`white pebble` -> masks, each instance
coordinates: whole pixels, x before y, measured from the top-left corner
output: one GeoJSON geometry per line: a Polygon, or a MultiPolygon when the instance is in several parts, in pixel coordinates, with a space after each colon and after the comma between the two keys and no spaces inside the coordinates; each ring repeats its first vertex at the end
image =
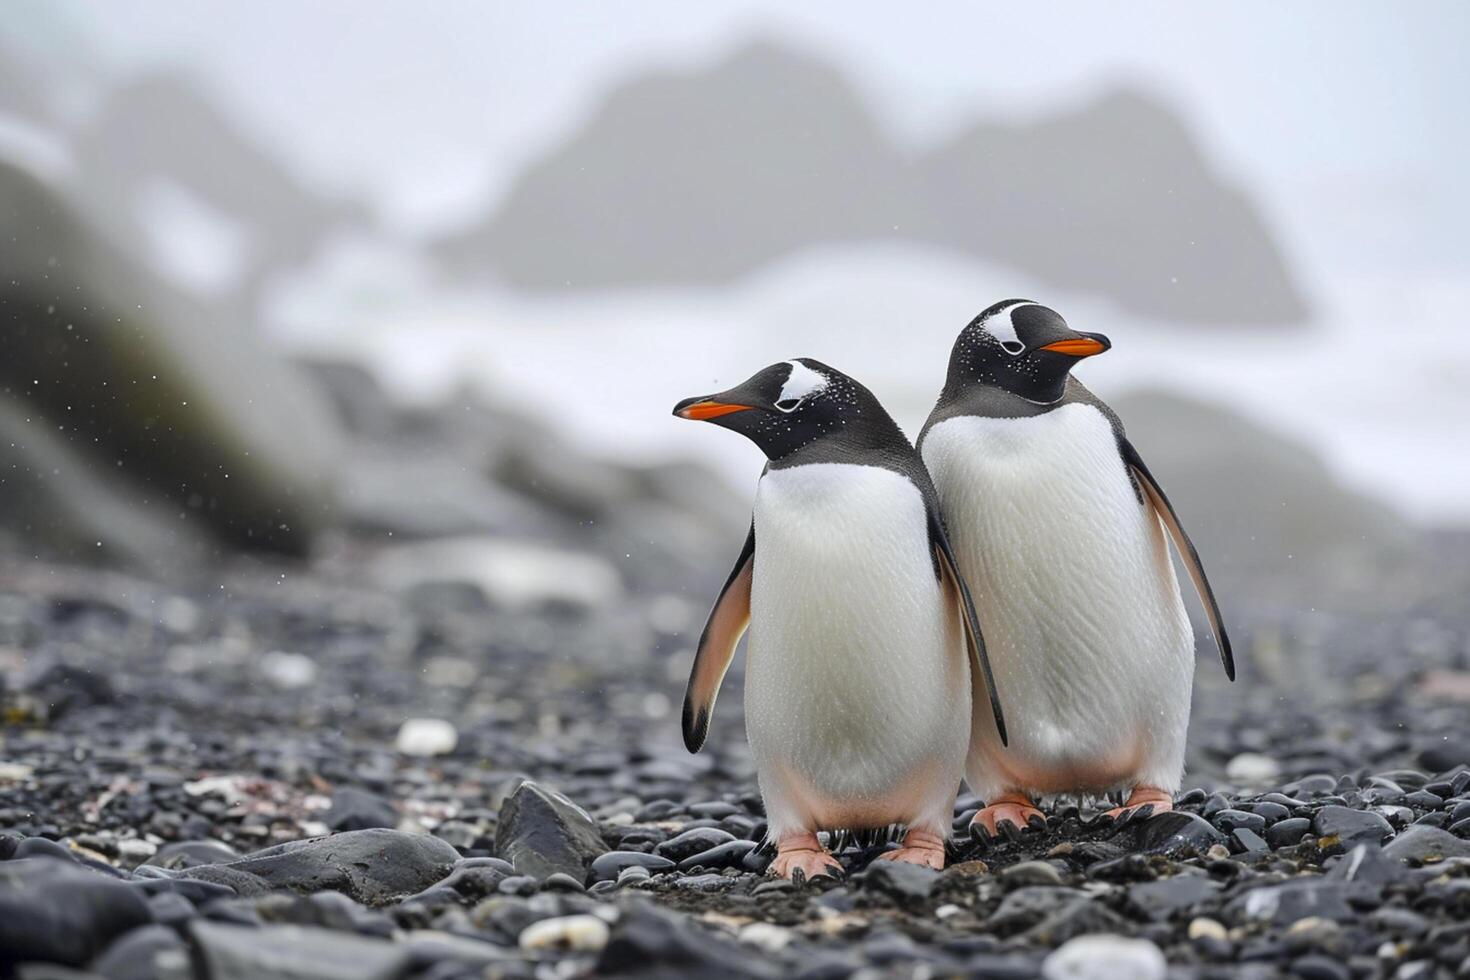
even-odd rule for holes
{"type": "Polygon", "coordinates": [[[739,941],[756,947],[767,953],[777,953],[790,943],[793,937],[790,930],[770,923],[754,922],[742,927],[738,934],[739,941]]]}
{"type": "Polygon", "coordinates": [[[116,847],[119,858],[128,863],[135,866],[151,858],[159,850],[156,845],[140,838],[125,838],[117,841],[116,847]]]}
{"type": "Polygon", "coordinates": [[[263,677],[274,687],[281,690],[294,690],[308,687],[315,682],[318,671],[315,662],[310,658],[302,654],[280,651],[272,651],[265,654],[260,661],[260,670],[263,677]]]}
{"type": "Polygon", "coordinates": [[[34,773],[34,767],[25,764],[10,762],[0,762],[0,782],[21,782],[30,778],[34,773]]]}
{"type": "Polygon", "coordinates": [[[418,718],[404,721],[397,735],[396,748],[401,753],[417,756],[432,756],[446,754],[453,751],[457,744],[458,738],[456,729],[450,722],[440,719],[418,718]]]}
{"type": "Polygon", "coordinates": [[[1068,941],[1044,959],[1041,970],[1043,980],[1163,980],[1167,971],[1167,962],[1161,950],[1150,941],[1109,934],[1083,935],[1068,941]]]}
{"type": "Polygon", "coordinates": [[[519,937],[519,945],[521,949],[534,952],[563,950],[577,952],[598,952],[605,948],[609,940],[610,932],[608,924],[594,915],[580,914],[542,920],[532,924],[522,931],[519,937]]]}
{"type": "Polygon", "coordinates": [[[1226,928],[1219,921],[1206,917],[1197,917],[1190,922],[1188,928],[1188,937],[1192,940],[1204,939],[1225,940],[1229,937],[1226,928]]]}
{"type": "Polygon", "coordinates": [[[1274,783],[1280,776],[1280,766],[1276,760],[1263,754],[1246,752],[1235,756],[1227,763],[1226,770],[1227,778],[1235,783],[1247,785],[1266,785],[1274,783]]]}

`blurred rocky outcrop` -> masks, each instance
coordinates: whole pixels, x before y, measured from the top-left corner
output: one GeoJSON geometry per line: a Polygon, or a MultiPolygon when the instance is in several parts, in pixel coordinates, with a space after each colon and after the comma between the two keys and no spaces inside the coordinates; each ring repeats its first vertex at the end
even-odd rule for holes
{"type": "Polygon", "coordinates": [[[1094,290],[1137,314],[1188,322],[1286,323],[1303,319],[1307,307],[1263,216],[1246,194],[1214,170],[1178,114],[1144,92],[1115,92],[1074,110],[1026,124],[975,123],[928,152],[906,153],[884,132],[840,72],[816,59],[770,44],[753,44],[705,70],[641,74],[614,88],[580,128],[521,175],[494,215],[441,244],[440,255],[458,272],[541,290],[721,283],[806,246],[851,240],[897,238],[945,245],[1060,287],[1094,290]]]}
{"type": "Polygon", "coordinates": [[[335,230],[367,219],[362,206],[328,198],[305,187],[210,101],[195,80],[171,73],[155,73],[125,80],[109,89],[72,135],[71,143],[88,212],[114,224],[118,234],[135,240],[157,270],[179,286],[217,299],[234,294],[250,299],[262,280],[274,271],[298,267],[335,230]]]}
{"type": "Polygon", "coordinates": [[[1347,595],[1362,592],[1392,593],[1392,569],[1414,565],[1423,548],[1419,532],[1386,506],[1343,485],[1325,466],[1319,453],[1309,445],[1274,432],[1224,407],[1157,390],[1145,390],[1112,400],[1131,439],[1169,495],[1227,606],[1233,590],[1261,598],[1289,589],[1293,601],[1304,593],[1347,595]]]}
{"type": "Polygon", "coordinates": [[[682,591],[691,582],[715,584],[742,541],[749,508],[717,473],[690,462],[642,463],[617,460],[617,446],[596,453],[575,445],[543,422],[492,402],[472,388],[461,389],[434,406],[397,406],[366,369],[338,361],[313,359],[303,362],[328,395],[351,439],[339,479],[344,523],[353,535],[393,545],[380,556],[379,578],[401,592],[466,588],[494,606],[596,606],[611,603],[626,589],[638,592],[682,591]]]}
{"type": "Polygon", "coordinates": [[[0,347],[0,424],[6,435],[0,519],[28,544],[74,557],[78,542],[167,566],[188,555],[181,541],[193,538],[240,547],[303,553],[331,510],[330,488],[338,445],[332,421],[316,394],[290,368],[263,348],[249,327],[224,306],[206,305],[160,280],[136,255],[129,241],[118,241],[82,213],[70,188],[0,157],[0,347]]]}

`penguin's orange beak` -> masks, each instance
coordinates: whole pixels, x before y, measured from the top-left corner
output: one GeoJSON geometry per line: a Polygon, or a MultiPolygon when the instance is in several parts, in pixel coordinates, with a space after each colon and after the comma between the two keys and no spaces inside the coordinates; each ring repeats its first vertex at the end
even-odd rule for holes
{"type": "Polygon", "coordinates": [[[1100,334],[1081,334],[1077,337],[1066,339],[1042,346],[1040,349],[1082,358],[1102,353],[1110,349],[1111,343],[1106,337],[1100,334]]]}
{"type": "Polygon", "coordinates": [[[709,399],[691,399],[685,402],[681,402],[673,411],[676,416],[686,419],[703,421],[712,419],[738,412],[750,410],[754,406],[720,402],[709,399]]]}

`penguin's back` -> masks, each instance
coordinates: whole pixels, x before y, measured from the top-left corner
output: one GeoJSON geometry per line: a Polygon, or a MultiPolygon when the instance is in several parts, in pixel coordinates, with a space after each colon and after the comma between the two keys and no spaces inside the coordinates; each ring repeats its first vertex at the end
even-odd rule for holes
{"type": "Polygon", "coordinates": [[[1112,769],[1120,778],[1180,726],[1176,714],[1187,713],[1193,669],[1193,641],[1160,522],[1140,501],[1120,455],[1111,420],[1092,404],[1077,402],[1019,419],[957,415],[937,423],[926,433],[920,450],[937,487],[952,546],[973,591],[998,683],[1014,716],[1010,764],[1075,783],[1078,774],[1065,772],[1069,759],[1106,783],[1112,769]]]}

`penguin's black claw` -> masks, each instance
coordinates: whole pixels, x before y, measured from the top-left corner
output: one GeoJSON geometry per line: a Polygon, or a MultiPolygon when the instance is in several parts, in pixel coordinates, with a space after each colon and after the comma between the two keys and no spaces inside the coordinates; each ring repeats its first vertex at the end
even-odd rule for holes
{"type": "Polygon", "coordinates": [[[1154,812],[1154,804],[1145,804],[1132,811],[1131,815],[1133,822],[1140,823],[1145,822],[1153,816],[1154,812]]]}
{"type": "Polygon", "coordinates": [[[997,829],[1002,836],[1010,843],[1017,843],[1021,841],[1022,837],[1022,831],[1012,822],[1007,819],[998,823],[997,829]]]}
{"type": "Polygon", "coordinates": [[[978,822],[972,822],[969,827],[969,832],[971,841],[979,846],[981,850],[988,850],[992,842],[992,837],[990,833],[984,825],[978,822]]]}
{"type": "Polygon", "coordinates": [[[807,878],[804,870],[797,868],[792,873],[790,879],[795,887],[800,888],[806,884],[807,878]]]}
{"type": "Polygon", "coordinates": [[[1039,832],[1044,832],[1047,828],[1047,820],[1043,815],[1035,814],[1028,818],[1027,824],[1027,828],[1039,832]]]}

